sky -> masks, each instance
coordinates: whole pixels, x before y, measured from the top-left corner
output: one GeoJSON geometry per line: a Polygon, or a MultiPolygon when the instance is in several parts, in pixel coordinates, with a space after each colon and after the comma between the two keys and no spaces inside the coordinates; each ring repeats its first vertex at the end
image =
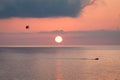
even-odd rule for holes
{"type": "Polygon", "coordinates": [[[119,37],[120,32],[115,31],[119,30],[120,24],[120,9],[119,11],[120,5],[119,6],[120,0],[0,0],[0,45],[15,44],[56,44],[54,40],[55,36],[60,35],[64,38],[64,40],[61,44],[111,44],[119,44],[120,36],[119,37]],[[57,30],[58,33],[50,34],[47,32],[55,31],[57,30]],[[30,26],[30,28],[26,30],[25,28],[26,24],[30,26]],[[59,30],[63,30],[65,32],[61,34],[59,34],[59,30]],[[78,31],[85,31],[81,37],[81,32],[75,33],[78,31]],[[106,35],[105,36],[101,33],[105,33],[106,35]],[[44,32],[45,30],[45,33],[38,33],[40,32],[44,32]],[[105,30],[107,30],[105,32],[101,32],[105,30]],[[91,35],[90,35],[86,33],[91,33],[91,35]],[[94,32],[97,35],[93,35],[94,32]],[[107,35],[110,33],[112,35],[107,35]],[[100,36],[100,39],[99,37],[95,36],[100,36]],[[77,31],[74,32],[71,31],[77,31]],[[67,33],[70,32],[72,33],[68,33],[70,34],[67,33]]]}
{"type": "Polygon", "coordinates": [[[22,33],[24,32],[20,33],[0,33],[0,46],[9,45],[58,45],[56,46],[63,45],[120,45],[120,31],[115,31],[117,30],[113,31],[107,30],[102,30],[86,31],[64,31],[66,32],[59,30],[61,31],[56,30],[58,31],[38,32],[34,32],[30,33],[32,32],[27,33],[29,32],[22,33]],[[56,36],[60,36],[64,39],[63,40],[61,43],[57,43],[55,40],[56,36]]]}
{"type": "Polygon", "coordinates": [[[71,31],[78,30],[96,30],[101,29],[114,30],[120,26],[120,9],[119,11],[120,5],[119,6],[120,0],[0,0],[0,32],[25,32],[25,26],[28,25],[30,26],[30,31],[32,32],[45,31],[58,30],[71,31]]]}

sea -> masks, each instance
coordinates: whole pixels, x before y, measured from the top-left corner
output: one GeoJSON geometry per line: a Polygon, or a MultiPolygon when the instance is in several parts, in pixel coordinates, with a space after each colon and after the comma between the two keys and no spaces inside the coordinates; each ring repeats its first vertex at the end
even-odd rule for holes
{"type": "Polygon", "coordinates": [[[83,46],[1,46],[0,49],[0,80],[120,80],[120,46],[113,45],[89,46],[85,46],[87,45],[83,46]]]}

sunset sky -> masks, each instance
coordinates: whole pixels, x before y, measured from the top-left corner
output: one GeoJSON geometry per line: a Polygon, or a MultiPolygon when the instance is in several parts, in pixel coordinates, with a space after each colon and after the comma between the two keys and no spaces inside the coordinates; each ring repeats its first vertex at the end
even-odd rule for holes
{"type": "Polygon", "coordinates": [[[0,0],[0,45],[15,44],[47,44],[51,45],[52,44],[56,44],[54,40],[55,36],[59,35],[55,33],[46,33],[48,34],[38,33],[39,32],[47,31],[49,32],[57,30],[62,30],[66,32],[61,34],[60,34],[64,39],[62,43],[60,44],[120,44],[119,39],[120,41],[120,38],[118,34],[120,34],[120,32],[116,32],[114,31],[119,30],[120,26],[120,9],[119,11],[120,5],[120,0],[0,0]],[[81,32],[75,33],[77,32],[69,32],[67,31],[89,31],[87,32],[82,32],[81,36],[81,32]],[[27,25],[31,26],[30,27],[27,31],[25,28],[26,24],[27,25]],[[103,30],[108,30],[105,32],[101,31],[103,30]],[[29,33],[30,34],[25,34],[25,33],[29,33]],[[106,34],[104,36],[103,32],[104,33],[106,34]],[[114,30],[113,32],[110,30],[114,30]]]}
{"type": "Polygon", "coordinates": [[[94,30],[103,29],[114,30],[118,27],[120,26],[120,9],[119,11],[120,5],[119,6],[120,0],[20,0],[22,1],[16,0],[0,0],[0,32],[24,32],[26,31],[24,27],[27,25],[31,26],[30,27],[30,32],[48,31],[55,30],[73,31],[83,30],[94,30]]]}

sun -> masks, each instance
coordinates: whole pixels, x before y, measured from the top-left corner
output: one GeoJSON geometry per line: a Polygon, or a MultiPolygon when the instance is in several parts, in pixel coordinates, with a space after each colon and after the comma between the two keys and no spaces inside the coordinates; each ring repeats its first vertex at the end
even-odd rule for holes
{"type": "Polygon", "coordinates": [[[55,42],[60,43],[64,40],[63,39],[61,36],[56,36],[55,38],[55,42]]]}

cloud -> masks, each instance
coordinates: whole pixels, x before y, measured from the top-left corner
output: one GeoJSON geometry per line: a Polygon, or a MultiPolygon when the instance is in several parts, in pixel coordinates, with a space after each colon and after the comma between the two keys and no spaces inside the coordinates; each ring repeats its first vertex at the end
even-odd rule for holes
{"type": "Polygon", "coordinates": [[[85,7],[94,3],[97,0],[0,0],[0,18],[4,18],[19,17],[23,18],[30,17],[44,18],[47,17],[63,17],[67,16],[71,17],[75,17],[80,13],[81,13],[84,8],[85,7]]]}

